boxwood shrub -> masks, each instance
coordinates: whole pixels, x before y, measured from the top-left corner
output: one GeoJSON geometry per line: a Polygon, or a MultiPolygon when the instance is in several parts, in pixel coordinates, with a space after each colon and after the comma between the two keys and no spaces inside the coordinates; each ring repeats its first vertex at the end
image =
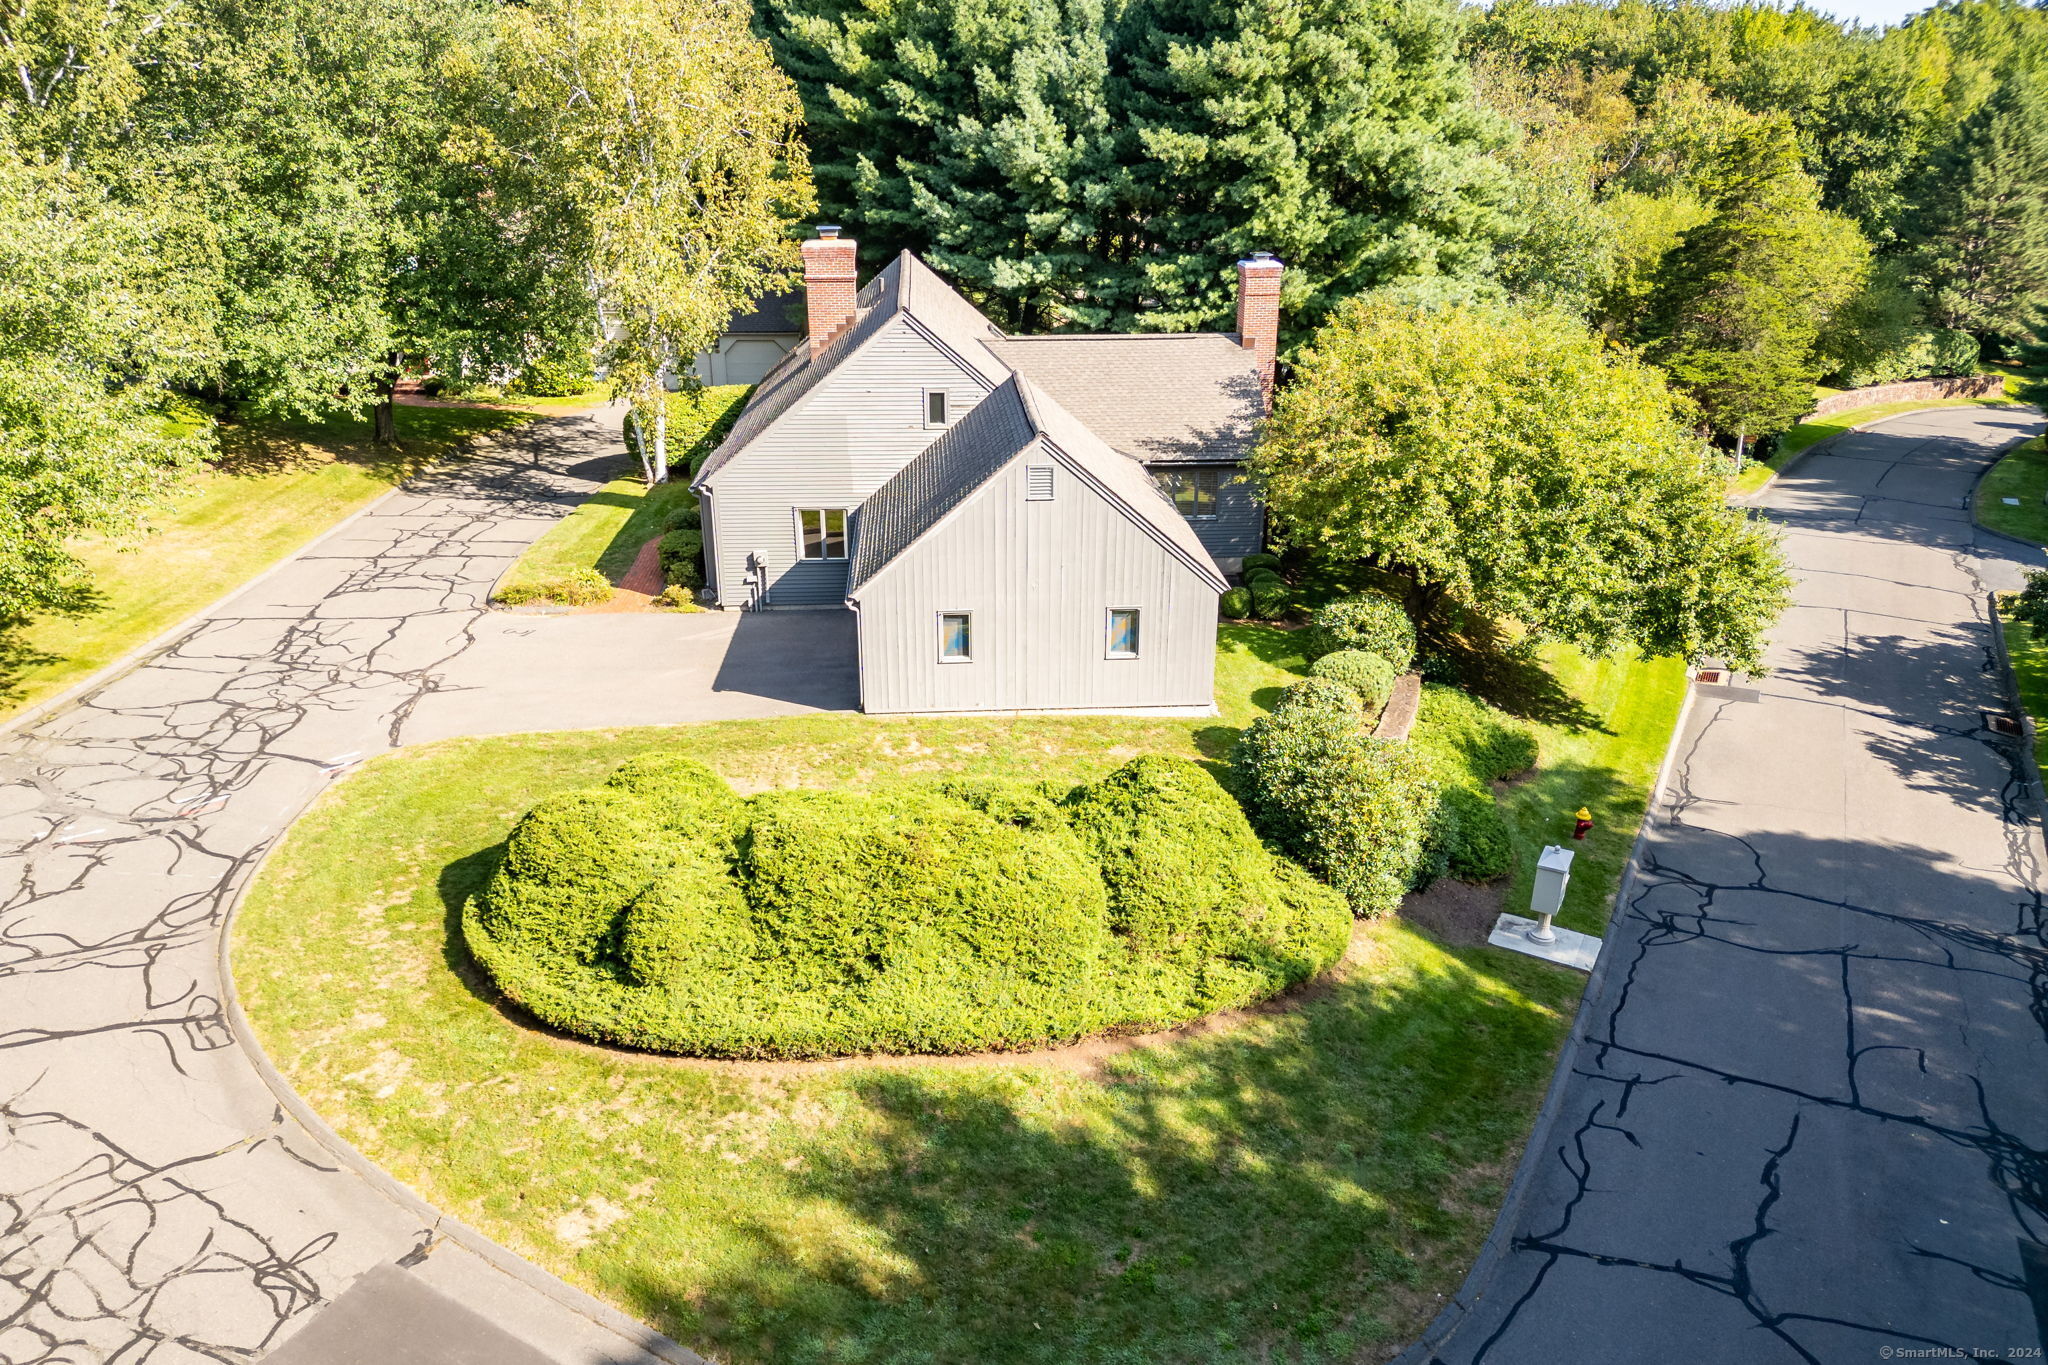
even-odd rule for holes
{"type": "Polygon", "coordinates": [[[682,529],[697,530],[701,529],[701,511],[697,505],[691,504],[674,510],[665,517],[663,523],[663,531],[682,529]]]}
{"type": "Polygon", "coordinates": [[[1407,671],[1416,654],[1416,632],[1404,609],[1390,598],[1373,594],[1333,601],[1316,611],[1303,641],[1304,652],[1312,662],[1339,650],[1357,650],[1377,654],[1392,664],[1397,674],[1407,671]]]}
{"type": "Polygon", "coordinates": [[[1243,732],[1231,755],[1237,783],[1260,830],[1344,895],[1355,915],[1371,918],[1391,913],[1423,870],[1428,816],[1435,807],[1439,785],[1428,764],[1408,743],[1378,740],[1365,733],[1351,689],[1327,679],[1313,679],[1290,688],[1272,715],[1257,720],[1243,732]],[[1322,702],[1331,691],[1353,697],[1349,707],[1322,702]]]}
{"type": "Polygon", "coordinates": [[[1235,587],[1227,590],[1219,596],[1219,616],[1231,620],[1244,620],[1250,618],[1252,611],[1251,593],[1244,587],[1235,587]]]}
{"type": "Polygon", "coordinates": [[[1343,684],[1357,693],[1369,715],[1377,715],[1390,696],[1400,674],[1391,662],[1379,655],[1360,650],[1344,649],[1320,656],[1311,667],[1311,675],[1343,684]]]}
{"type": "Polygon", "coordinates": [[[1254,581],[1250,586],[1254,612],[1262,619],[1273,620],[1283,618],[1292,610],[1293,600],[1291,591],[1283,581],[1275,577],[1254,581]]]}
{"type": "Polygon", "coordinates": [[[703,537],[700,529],[678,528],[667,532],[661,537],[658,554],[665,584],[697,588],[704,584],[703,559],[703,537]]]}
{"type": "Polygon", "coordinates": [[[1282,562],[1279,556],[1267,553],[1256,553],[1242,557],[1240,564],[1241,572],[1247,575],[1258,569],[1269,569],[1277,571],[1282,562]]]}
{"type": "Polygon", "coordinates": [[[1148,757],[1072,793],[994,783],[908,786],[871,793],[779,790],[744,800],[701,764],[673,758],[637,760],[600,787],[543,800],[512,832],[495,875],[462,912],[465,937],[476,960],[508,996],[548,1024],[592,1038],[656,1050],[722,1057],[808,1057],[876,1052],[956,1052],[1033,1046],[1110,1030],[1160,1027],[1271,996],[1327,968],[1341,955],[1349,933],[1344,901],[1263,848],[1236,803],[1200,768],[1183,760],[1148,757]]]}

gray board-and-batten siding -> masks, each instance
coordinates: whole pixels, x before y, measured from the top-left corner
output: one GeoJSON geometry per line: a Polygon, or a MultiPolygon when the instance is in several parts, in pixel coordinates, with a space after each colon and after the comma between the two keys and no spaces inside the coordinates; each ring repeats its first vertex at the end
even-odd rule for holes
{"type": "Polygon", "coordinates": [[[871,713],[1211,706],[1213,697],[1217,587],[1081,478],[1033,448],[1018,455],[908,550],[856,590],[863,709],[871,713]],[[1135,608],[1141,615],[1138,657],[1113,659],[1109,653],[1109,611],[1135,608]],[[965,612],[971,619],[972,658],[964,663],[940,660],[940,617],[965,612]],[[1052,498],[1028,497],[1029,468],[1055,465],[1052,498]]]}
{"type": "Polygon", "coordinates": [[[802,559],[796,513],[804,508],[841,509],[850,513],[944,432],[925,423],[927,391],[947,392],[949,425],[969,411],[993,387],[989,380],[936,344],[911,318],[898,313],[818,381],[791,409],[757,435],[709,480],[712,533],[706,537],[711,583],[720,606],[742,606],[749,596],[743,583],[750,555],[765,565],[766,606],[841,607],[847,590],[848,561],[802,559]]]}

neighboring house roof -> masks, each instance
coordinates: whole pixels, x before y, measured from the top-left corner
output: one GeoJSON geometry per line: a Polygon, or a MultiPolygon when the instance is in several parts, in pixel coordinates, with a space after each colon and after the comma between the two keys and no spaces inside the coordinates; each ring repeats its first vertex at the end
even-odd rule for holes
{"type": "Polygon", "coordinates": [[[1161,334],[1019,336],[990,341],[986,346],[1009,367],[1028,376],[1113,449],[1142,462],[1243,460],[1249,452],[1264,403],[1256,357],[1232,336],[1218,333],[1161,334]]]}
{"type": "Polygon", "coordinates": [[[868,499],[861,508],[848,591],[849,597],[909,550],[1004,468],[1034,447],[1042,450],[1092,486],[1220,592],[1228,585],[1193,530],[1141,467],[1111,448],[1023,374],[1015,374],[868,499]]]}
{"type": "Polygon", "coordinates": [[[724,329],[725,334],[786,334],[803,332],[803,328],[792,312],[803,300],[800,288],[764,295],[756,300],[751,309],[732,318],[724,329]]]}
{"type": "Polygon", "coordinates": [[[994,387],[1010,373],[982,343],[1002,337],[999,329],[912,254],[905,250],[882,269],[856,296],[854,320],[814,359],[807,344],[796,345],[763,379],[727,437],[706,460],[692,486],[700,487],[779,417],[795,406],[818,382],[898,316],[906,316],[938,344],[955,355],[994,387]]]}

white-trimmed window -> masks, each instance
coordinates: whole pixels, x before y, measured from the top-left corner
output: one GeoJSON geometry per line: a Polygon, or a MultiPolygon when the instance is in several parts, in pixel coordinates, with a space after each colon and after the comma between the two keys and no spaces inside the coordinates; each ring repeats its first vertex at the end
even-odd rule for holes
{"type": "Polygon", "coordinates": [[[964,663],[973,661],[972,616],[967,612],[940,612],[937,619],[938,633],[938,658],[941,663],[964,663]]]}
{"type": "Polygon", "coordinates": [[[802,560],[844,560],[848,558],[847,513],[844,509],[797,509],[795,515],[799,554],[802,560]]]}
{"type": "Polygon", "coordinates": [[[924,425],[928,427],[942,427],[948,425],[950,418],[949,397],[947,391],[939,389],[928,389],[923,391],[924,417],[924,425]]]}
{"type": "Polygon", "coordinates": [[[1113,659],[1133,659],[1140,656],[1140,611],[1135,608],[1110,608],[1107,617],[1106,657],[1113,659]]]}
{"type": "Polygon", "coordinates": [[[1217,517],[1218,495],[1225,471],[1215,467],[1191,467],[1183,469],[1154,469],[1153,476],[1156,484],[1186,520],[1207,520],[1217,517]]]}

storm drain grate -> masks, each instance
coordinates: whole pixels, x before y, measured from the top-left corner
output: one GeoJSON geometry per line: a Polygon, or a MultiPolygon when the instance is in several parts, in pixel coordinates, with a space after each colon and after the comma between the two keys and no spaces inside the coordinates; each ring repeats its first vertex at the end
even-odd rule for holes
{"type": "Polygon", "coordinates": [[[1997,713],[1983,712],[1983,717],[1986,728],[1997,734],[2013,736],[2021,735],[2023,731],[2018,721],[2009,715],[1997,713]]]}
{"type": "Polygon", "coordinates": [[[1716,684],[1721,682],[1723,677],[1723,671],[1718,669],[1703,669],[1695,673],[1695,680],[1700,683],[1709,684],[1716,684]]]}

